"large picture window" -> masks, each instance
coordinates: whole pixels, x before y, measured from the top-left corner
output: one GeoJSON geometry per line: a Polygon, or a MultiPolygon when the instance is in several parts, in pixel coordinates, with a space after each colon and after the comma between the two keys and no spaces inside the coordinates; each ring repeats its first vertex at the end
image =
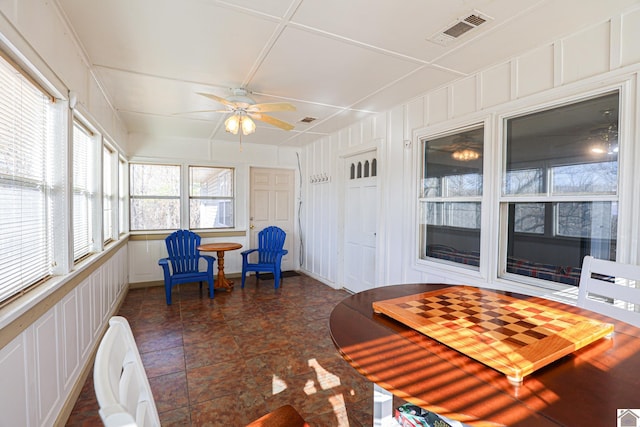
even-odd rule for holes
{"type": "Polygon", "coordinates": [[[585,255],[612,260],[616,259],[618,199],[618,122],[619,96],[617,92],[576,103],[505,120],[505,157],[501,203],[503,262],[502,273],[578,286],[582,261],[585,255]]]}
{"type": "Polygon", "coordinates": [[[0,241],[0,257],[2,264],[0,271],[0,301],[6,300],[48,277],[52,274],[53,246],[50,210],[51,206],[50,192],[51,188],[53,144],[51,116],[51,99],[21,74],[17,69],[0,57],[0,145],[0,241]]]}
{"type": "Polygon", "coordinates": [[[480,251],[481,202],[483,191],[483,163],[484,127],[477,127],[459,131],[449,135],[422,141],[422,164],[420,206],[421,214],[420,232],[421,246],[421,258],[434,260],[440,262],[453,263],[477,269],[479,265],[480,251]]]}
{"type": "Polygon", "coordinates": [[[168,230],[180,228],[180,175],[181,167],[176,165],[165,165],[130,163],[130,227],[131,231],[148,230],[168,230]]]}
{"type": "Polygon", "coordinates": [[[218,228],[229,228],[234,226],[234,217],[233,180],[234,170],[230,168],[204,167],[190,166],[189,171],[189,218],[190,228],[195,229],[218,228]]]}

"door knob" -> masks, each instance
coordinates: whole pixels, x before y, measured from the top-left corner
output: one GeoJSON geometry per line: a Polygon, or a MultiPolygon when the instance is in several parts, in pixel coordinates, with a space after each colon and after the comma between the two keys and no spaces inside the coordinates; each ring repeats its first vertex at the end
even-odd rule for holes
{"type": "Polygon", "coordinates": [[[251,230],[255,228],[256,227],[252,224],[251,223],[250,228],[251,230]]]}

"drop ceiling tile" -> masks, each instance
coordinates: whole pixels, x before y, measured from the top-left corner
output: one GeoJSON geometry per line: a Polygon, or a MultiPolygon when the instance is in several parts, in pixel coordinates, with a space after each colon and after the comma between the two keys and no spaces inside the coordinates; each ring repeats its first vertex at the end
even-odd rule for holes
{"type": "Polygon", "coordinates": [[[250,86],[255,90],[276,93],[285,96],[341,107],[348,106],[379,88],[418,68],[415,62],[401,59],[345,42],[306,31],[287,27],[264,62],[258,70],[255,77],[255,83],[250,86]]]}
{"type": "Polygon", "coordinates": [[[277,27],[277,21],[219,6],[209,2],[189,1],[112,0],[104,2],[90,2],[82,0],[60,0],[62,6],[72,22],[93,64],[198,82],[214,82],[221,85],[238,86],[251,70],[255,60],[277,27]]]}
{"type": "Polygon", "coordinates": [[[354,105],[354,108],[369,111],[384,111],[409,100],[461,77],[459,74],[429,66],[425,67],[396,83],[368,97],[354,105]]]}
{"type": "Polygon", "coordinates": [[[320,122],[313,126],[309,127],[309,131],[321,134],[328,134],[336,132],[349,126],[358,121],[363,120],[369,117],[375,116],[375,113],[353,110],[343,110],[335,115],[329,120],[320,122]]]}
{"type": "Polygon", "coordinates": [[[162,78],[101,67],[97,67],[97,72],[113,104],[118,110],[144,112],[169,115],[195,110],[216,109],[220,107],[204,97],[196,94],[200,92],[212,93],[222,97],[230,95],[227,89],[196,84],[177,80],[162,78]]]}
{"type": "Polygon", "coordinates": [[[334,34],[382,49],[430,62],[447,51],[446,47],[428,40],[435,34],[441,31],[461,18],[471,13],[479,13],[490,18],[479,29],[485,30],[540,1],[524,0],[448,0],[444,6],[441,0],[403,0],[401,4],[386,0],[305,0],[292,18],[291,22],[334,34]]]}
{"type": "Polygon", "coordinates": [[[210,137],[217,124],[215,121],[186,119],[175,117],[154,116],[145,114],[121,112],[120,115],[129,133],[139,133],[153,135],[171,136],[189,138],[201,138],[206,139],[210,137]]]}

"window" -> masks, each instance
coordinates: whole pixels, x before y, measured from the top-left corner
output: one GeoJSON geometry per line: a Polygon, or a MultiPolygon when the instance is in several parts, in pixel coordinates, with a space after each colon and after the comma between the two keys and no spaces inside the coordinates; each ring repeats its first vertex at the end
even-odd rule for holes
{"type": "Polygon", "coordinates": [[[234,204],[233,193],[234,195],[233,180],[234,170],[230,168],[202,167],[189,166],[189,227],[193,229],[216,228],[230,228],[234,226],[234,214],[233,210],[234,204]]]}
{"type": "Polygon", "coordinates": [[[89,254],[91,250],[93,225],[92,216],[94,192],[94,187],[90,166],[89,168],[93,144],[93,133],[78,120],[74,120],[73,131],[73,252],[74,262],[89,254]]]}
{"type": "Polygon", "coordinates": [[[105,243],[113,240],[113,213],[114,215],[113,206],[114,200],[113,183],[114,158],[115,160],[114,151],[109,147],[105,145],[103,147],[103,227],[103,239],[105,243]]]}
{"type": "Polygon", "coordinates": [[[120,158],[118,164],[118,203],[119,207],[118,212],[118,228],[119,234],[126,233],[127,229],[126,224],[127,224],[126,217],[126,163],[124,159],[120,158]]]}
{"type": "Polygon", "coordinates": [[[51,275],[53,255],[52,250],[51,203],[50,194],[51,188],[53,144],[51,118],[52,112],[51,99],[21,74],[16,68],[0,57],[0,149],[0,257],[2,264],[0,271],[0,301],[8,299],[51,275]]]}
{"type": "Polygon", "coordinates": [[[501,273],[533,278],[578,286],[582,259],[588,254],[608,260],[616,260],[618,201],[618,115],[619,96],[617,92],[576,103],[505,120],[506,149],[500,209],[504,229],[501,235],[501,244],[506,257],[502,261],[501,273]]]}
{"type": "Polygon", "coordinates": [[[477,269],[479,265],[480,241],[481,200],[483,192],[483,168],[482,157],[484,141],[484,127],[475,127],[437,138],[422,140],[422,162],[420,207],[421,211],[420,237],[421,241],[421,258],[434,260],[440,262],[454,263],[477,269]]]}
{"type": "Polygon", "coordinates": [[[130,163],[130,231],[146,230],[180,229],[180,166],[174,165],[142,164],[130,163]]]}

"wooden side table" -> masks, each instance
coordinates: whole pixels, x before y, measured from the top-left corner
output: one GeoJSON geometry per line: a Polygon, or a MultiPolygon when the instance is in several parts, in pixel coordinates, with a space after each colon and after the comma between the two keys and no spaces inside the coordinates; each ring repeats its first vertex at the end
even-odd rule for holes
{"type": "Polygon", "coordinates": [[[217,252],[218,272],[214,285],[214,289],[218,289],[225,288],[228,292],[232,290],[233,285],[233,281],[225,279],[224,270],[224,259],[225,251],[235,250],[243,247],[240,243],[225,242],[202,244],[197,247],[198,250],[204,252],[217,252]]]}

